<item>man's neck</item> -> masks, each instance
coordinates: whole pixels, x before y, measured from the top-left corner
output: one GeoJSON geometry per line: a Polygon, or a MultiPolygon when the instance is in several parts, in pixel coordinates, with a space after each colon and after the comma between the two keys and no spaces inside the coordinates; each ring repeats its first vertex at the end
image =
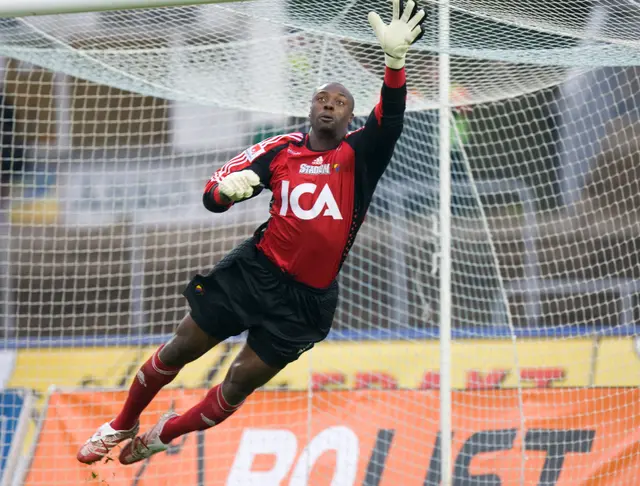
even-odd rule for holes
{"type": "Polygon", "coordinates": [[[327,137],[323,137],[322,134],[311,130],[309,134],[309,148],[314,151],[326,151],[334,149],[339,145],[344,135],[339,137],[333,136],[327,137]]]}

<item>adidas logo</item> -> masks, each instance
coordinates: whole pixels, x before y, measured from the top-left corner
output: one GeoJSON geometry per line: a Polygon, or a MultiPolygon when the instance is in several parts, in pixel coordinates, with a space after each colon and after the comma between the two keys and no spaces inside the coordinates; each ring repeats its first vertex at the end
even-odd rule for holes
{"type": "Polygon", "coordinates": [[[324,157],[320,156],[318,157],[312,161],[312,165],[322,165],[323,163],[323,158],[324,157]]]}
{"type": "Polygon", "coordinates": [[[301,354],[306,351],[313,347],[314,343],[310,343],[305,346],[297,351],[297,354],[301,354]]]}
{"type": "Polygon", "coordinates": [[[207,417],[203,414],[201,412],[201,418],[205,424],[209,426],[210,427],[212,427],[216,425],[216,422],[213,420],[207,417]]]}
{"type": "Polygon", "coordinates": [[[147,387],[145,376],[143,371],[141,370],[139,370],[136,375],[137,379],[138,379],[139,383],[145,387],[147,387]]]}

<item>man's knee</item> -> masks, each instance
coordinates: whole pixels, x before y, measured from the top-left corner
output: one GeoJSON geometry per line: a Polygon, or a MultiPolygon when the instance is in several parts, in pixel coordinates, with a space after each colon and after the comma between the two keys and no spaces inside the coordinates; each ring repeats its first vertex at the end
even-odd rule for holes
{"type": "Polygon", "coordinates": [[[242,399],[246,398],[249,395],[257,388],[263,386],[258,377],[252,370],[250,366],[247,362],[237,359],[232,363],[224,380],[224,391],[242,399]]]}
{"type": "Polygon", "coordinates": [[[162,362],[168,366],[181,367],[199,358],[219,342],[218,340],[208,335],[198,326],[190,315],[186,315],[178,327],[174,335],[164,346],[160,352],[159,357],[162,362]]]}
{"type": "Polygon", "coordinates": [[[281,369],[272,367],[263,362],[249,346],[245,345],[230,367],[225,377],[223,384],[223,393],[225,398],[231,403],[239,403],[252,393],[258,388],[264,385],[280,371],[281,369]]]}

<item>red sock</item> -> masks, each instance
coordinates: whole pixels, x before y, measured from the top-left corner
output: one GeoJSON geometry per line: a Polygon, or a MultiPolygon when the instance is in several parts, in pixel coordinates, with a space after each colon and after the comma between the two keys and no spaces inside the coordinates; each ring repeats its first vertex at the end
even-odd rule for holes
{"type": "Polygon", "coordinates": [[[210,390],[204,399],[182,415],[171,419],[167,421],[160,435],[160,439],[164,444],[168,444],[172,440],[187,433],[198,430],[204,430],[219,424],[235,412],[241,406],[243,402],[236,405],[230,405],[224,398],[222,394],[222,386],[220,383],[210,390]]]}
{"type": "Polygon", "coordinates": [[[159,391],[162,388],[173,380],[180,370],[180,367],[170,367],[162,363],[159,357],[159,353],[163,346],[161,346],[142,366],[138,372],[130,388],[128,396],[122,409],[118,416],[111,422],[111,426],[117,430],[127,430],[132,428],[138,420],[141,413],[149,404],[159,391]]]}

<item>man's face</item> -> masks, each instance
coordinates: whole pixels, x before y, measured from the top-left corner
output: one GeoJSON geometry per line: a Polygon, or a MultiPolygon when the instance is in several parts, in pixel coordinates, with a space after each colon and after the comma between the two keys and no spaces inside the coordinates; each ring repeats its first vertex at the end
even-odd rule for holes
{"type": "Polygon", "coordinates": [[[348,127],[353,118],[353,112],[354,104],[352,95],[345,87],[338,83],[329,83],[317,89],[312,98],[311,106],[309,116],[312,130],[321,133],[341,138],[348,132],[348,127]]]}

